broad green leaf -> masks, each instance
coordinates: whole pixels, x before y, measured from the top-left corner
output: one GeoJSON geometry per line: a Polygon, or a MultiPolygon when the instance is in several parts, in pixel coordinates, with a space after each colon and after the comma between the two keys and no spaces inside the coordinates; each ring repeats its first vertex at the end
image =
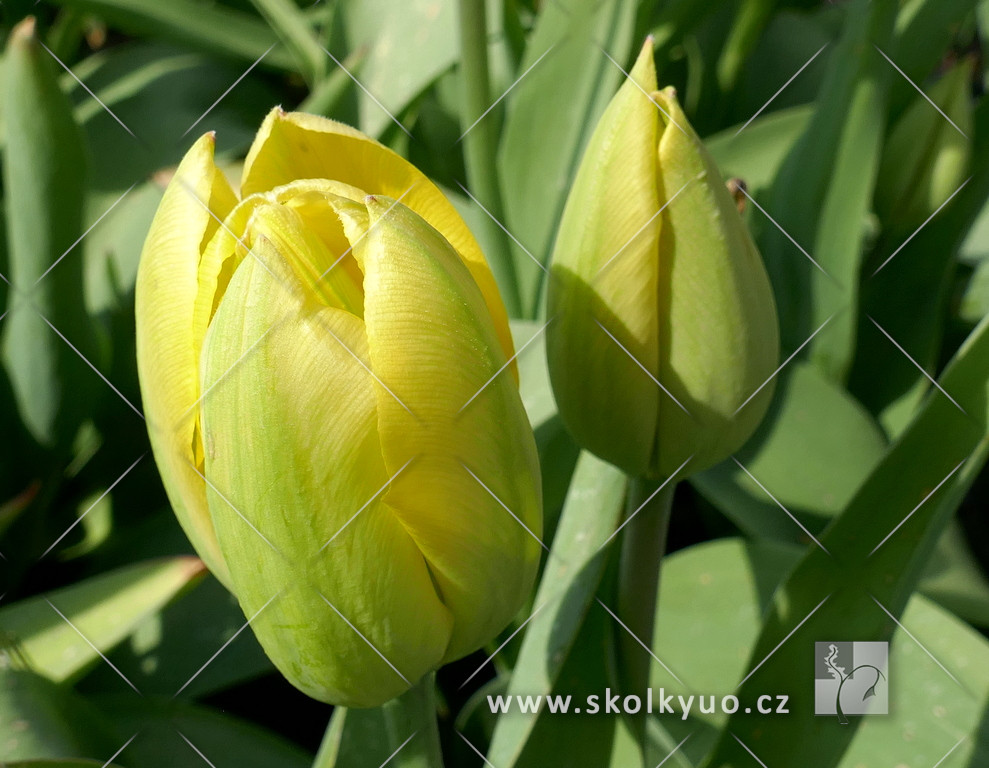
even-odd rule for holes
{"type": "MultiPolygon", "coordinates": [[[[912,597],[903,617],[903,625],[938,661],[933,661],[903,629],[893,634],[889,667],[889,717],[865,717],[845,753],[833,764],[845,768],[876,768],[889,765],[935,765],[963,735],[966,741],[944,766],[978,765],[977,755],[985,756],[989,744],[979,730],[983,708],[989,701],[989,644],[973,630],[923,597],[912,597]],[[937,662],[966,683],[957,686],[937,662]]],[[[657,632],[656,653],[684,679],[686,690],[668,678],[657,681],[668,693],[728,695],[743,675],[759,634],[760,619],[778,582],[800,558],[800,549],[768,543],[719,540],[684,549],[666,559],[659,603],[665,620],[657,632]]],[[[758,721],[815,721],[825,734],[840,734],[843,729],[834,718],[814,717],[813,709],[800,708],[791,699],[789,716],[763,716],[758,721]]],[[[846,640],[847,635],[794,636],[789,642],[804,660],[813,657],[813,641],[846,640]]],[[[808,765],[807,761],[781,762],[770,745],[756,746],[738,734],[767,765],[808,765]]],[[[813,665],[805,663],[787,669],[788,675],[803,675],[797,684],[810,690],[814,683],[813,665]]],[[[703,723],[721,724],[725,716],[701,714],[694,705],[693,728],[703,723]]],[[[741,707],[753,705],[756,701],[740,693],[741,707]]],[[[738,766],[754,764],[739,757],[738,766]]]]}
{"type": "Polygon", "coordinates": [[[358,89],[359,128],[372,135],[380,136],[423,90],[456,62],[459,51],[456,21],[456,3],[451,0],[407,0],[399,4],[385,0],[345,0],[337,5],[343,31],[343,49],[348,53],[363,51],[359,79],[366,90],[358,89]]]}
{"type": "Polygon", "coordinates": [[[749,536],[807,543],[809,539],[768,494],[773,496],[813,532],[818,532],[825,522],[843,509],[883,456],[887,445],[881,430],[859,403],[808,363],[793,362],[761,427],[736,456],[745,469],[731,459],[691,478],[690,482],[749,536]]]}
{"type": "Polygon", "coordinates": [[[0,660],[5,664],[0,670],[0,764],[7,766],[7,760],[18,760],[86,757],[101,760],[101,764],[119,748],[110,725],[93,706],[69,689],[55,684],[41,676],[29,671],[5,666],[9,659],[6,653],[11,653],[16,661],[18,650],[0,649],[0,660]]]}
{"type": "Polygon", "coordinates": [[[13,638],[32,670],[56,682],[61,682],[77,677],[100,658],[97,649],[105,653],[130,634],[144,618],[158,611],[181,591],[205,572],[202,564],[197,558],[181,557],[136,564],[78,582],[46,594],[16,602],[0,609],[0,631],[13,638]]]}
{"type": "MultiPolygon", "coordinates": [[[[793,676],[806,663],[807,643],[828,638],[881,641],[890,638],[896,626],[890,616],[901,616],[935,545],[989,455],[989,319],[972,333],[943,375],[939,384],[965,409],[965,413],[939,391],[929,395],[921,411],[844,510],[820,539],[823,549],[814,544],[777,591],[748,662],[754,672],[739,688],[739,697],[752,699],[769,690],[790,696],[791,711],[806,714],[776,719],[738,713],[729,718],[728,730],[770,764],[797,765],[807,768],[834,766],[854,735],[856,723],[836,729],[832,721],[805,715],[813,710],[813,689],[793,676]],[[778,646],[768,662],[756,666],[778,646]]],[[[721,768],[749,758],[737,740],[725,733],[706,767],[721,768]]]]}
{"type": "MultiPolygon", "coordinates": [[[[580,0],[564,0],[544,4],[528,43],[518,76],[525,75],[510,92],[500,157],[501,187],[504,198],[507,228],[536,259],[546,265],[569,187],[586,143],[598,119],[624,77],[618,66],[626,67],[634,42],[631,38],[635,14],[635,4],[613,0],[591,3],[580,0]]],[[[529,316],[535,316],[544,272],[525,254],[517,250],[516,262],[523,305],[529,316]]]]}
{"type": "Polygon", "coordinates": [[[108,763],[98,760],[75,760],[71,759],[61,760],[62,759],[50,760],[45,759],[41,760],[32,760],[11,762],[5,763],[5,768],[118,768],[118,763],[108,763]]]}
{"type": "Polygon", "coordinates": [[[926,371],[933,373],[940,357],[945,320],[953,298],[955,257],[989,195],[989,101],[984,100],[975,113],[975,129],[971,175],[957,196],[908,242],[882,241],[867,268],[862,290],[862,301],[865,317],[860,321],[859,351],[848,386],[878,418],[889,434],[894,437],[904,429],[930,387],[929,382],[883,332],[887,333],[926,371]]]}
{"type": "Polygon", "coordinates": [[[297,69],[311,86],[320,81],[327,69],[329,58],[318,42],[304,14],[293,0],[251,0],[253,5],[267,22],[294,57],[297,63],[297,69]]]}
{"type": "Polygon", "coordinates": [[[989,582],[966,542],[963,531],[957,523],[952,523],[946,530],[933,553],[920,586],[920,591],[925,595],[960,618],[982,628],[989,628],[989,582]]]}
{"type": "MultiPolygon", "coordinates": [[[[508,694],[546,694],[553,690],[586,616],[601,577],[608,550],[604,545],[617,528],[623,506],[627,480],[619,470],[583,451],[579,459],[561,517],[534,601],[533,616],[529,622],[508,688],[508,694]]],[[[516,713],[500,717],[491,742],[489,759],[501,768],[511,768],[520,757],[540,717],[516,713]]]]}
{"type": "MultiPolygon", "coordinates": [[[[196,588],[136,624],[128,642],[119,644],[107,657],[144,694],[201,698],[273,672],[273,666],[246,625],[246,620],[235,597],[213,578],[209,578],[196,588]]],[[[109,665],[100,665],[87,675],[79,688],[92,693],[114,689],[118,678],[109,665]]]]}
{"type": "Polygon", "coordinates": [[[106,717],[112,719],[121,743],[134,734],[138,735],[118,760],[142,768],[203,768],[204,758],[216,768],[309,768],[312,756],[281,737],[254,724],[212,709],[167,698],[139,697],[124,694],[92,698],[106,717]]]}
{"type": "Polygon", "coordinates": [[[814,338],[810,346],[812,360],[830,377],[841,382],[846,376],[854,355],[858,297],[857,285],[863,248],[866,216],[870,207],[884,131],[886,91],[893,72],[873,46],[885,47],[891,34],[895,3],[890,0],[857,0],[849,6],[842,39],[829,58],[829,71],[818,98],[818,107],[809,126],[788,156],[773,186],[761,204],[782,229],[765,225],[761,239],[762,253],[773,281],[779,308],[783,349],[794,351],[828,320],[829,327],[814,338]]]}
{"type": "MultiPolygon", "coordinates": [[[[252,15],[230,9],[221,5],[199,3],[191,0],[88,0],[54,0],[60,6],[86,11],[103,18],[110,24],[130,34],[163,40],[194,50],[250,63],[256,61],[277,41],[277,37],[267,25],[252,15]]],[[[297,65],[291,54],[283,48],[276,47],[263,57],[268,66],[293,71],[297,65]]]]}
{"type": "Polygon", "coordinates": [[[82,302],[82,254],[69,252],[81,232],[81,213],[85,184],[86,160],[81,134],[73,119],[69,103],[57,84],[55,63],[36,38],[33,19],[27,19],[12,32],[6,50],[2,106],[6,147],[3,166],[4,199],[8,242],[10,292],[7,313],[2,329],[2,357],[22,419],[32,436],[42,445],[66,451],[90,408],[99,380],[79,355],[97,363],[96,346],[82,302]],[[58,334],[63,334],[76,349],[76,353],[58,334]]]}
{"type": "Polygon", "coordinates": [[[705,144],[724,176],[742,178],[753,196],[771,184],[786,157],[807,126],[813,114],[811,106],[800,106],[765,115],[758,118],[747,127],[735,126],[705,139],[705,144]]]}

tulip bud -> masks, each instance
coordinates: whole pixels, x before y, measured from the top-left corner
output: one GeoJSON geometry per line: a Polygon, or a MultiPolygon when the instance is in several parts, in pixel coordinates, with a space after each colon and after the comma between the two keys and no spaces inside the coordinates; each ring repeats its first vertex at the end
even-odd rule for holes
{"type": "Polygon", "coordinates": [[[328,120],[276,110],[267,118],[246,160],[240,203],[214,165],[212,136],[204,136],[186,155],[165,195],[143,252],[137,286],[138,361],[152,444],[172,505],[199,553],[236,595],[264,649],[288,680],[315,699],[348,706],[375,706],[401,693],[428,671],[478,649],[506,625],[528,597],[540,557],[541,491],[534,441],[517,389],[508,324],[491,274],[468,229],[439,190],[411,165],[361,133],[328,120]]]}
{"type": "Polygon", "coordinates": [[[658,92],[650,42],[646,43],[632,72],[608,106],[591,137],[566,204],[554,252],[549,302],[548,358],[553,386],[562,419],[581,445],[633,475],[669,475],[690,458],[686,473],[698,472],[728,456],[745,442],[763,417],[771,397],[772,384],[766,384],[778,361],[778,330],[773,295],[763,264],[716,166],[685,117],[672,88],[658,92]]]}
{"type": "Polygon", "coordinates": [[[946,73],[930,90],[929,97],[937,109],[924,97],[918,95],[892,129],[883,152],[875,195],[876,212],[887,225],[899,230],[911,230],[924,221],[947,201],[966,178],[971,152],[970,136],[973,128],[971,85],[973,60],[965,60],[946,73]]]}

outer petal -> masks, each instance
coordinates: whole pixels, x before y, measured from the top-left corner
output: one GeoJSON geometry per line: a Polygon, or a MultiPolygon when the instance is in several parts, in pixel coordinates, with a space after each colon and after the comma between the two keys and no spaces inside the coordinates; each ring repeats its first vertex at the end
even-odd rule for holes
{"type": "Polygon", "coordinates": [[[198,472],[196,403],[199,397],[199,349],[193,334],[193,310],[197,293],[197,272],[202,248],[218,227],[215,217],[223,219],[237,201],[228,183],[213,162],[214,139],[209,133],[197,141],[183,159],[164,194],[143,249],[136,282],[136,324],[137,358],[144,409],[153,451],[173,509],[191,542],[212,572],[227,585],[229,579],[208,514],[204,483],[198,472]]]}
{"type": "Polygon", "coordinates": [[[645,473],[652,458],[659,389],[651,377],[658,373],[656,285],[660,217],[655,170],[660,112],[646,94],[657,87],[651,43],[647,42],[632,72],[608,106],[585,151],[562,218],[553,258],[549,301],[548,358],[554,391],[564,422],[580,444],[635,475],[645,473]],[[612,334],[627,352],[607,334],[612,334]]]}
{"type": "Polygon", "coordinates": [[[287,113],[277,107],[267,116],[246,158],[241,193],[246,196],[300,179],[323,178],[342,182],[367,191],[399,199],[443,234],[459,253],[481,291],[506,356],[512,357],[513,347],[505,310],[492,274],[480,248],[461,217],[439,189],[414,166],[396,153],[353,128],[328,119],[303,113],[287,113]]]}
{"type": "Polygon", "coordinates": [[[668,116],[659,145],[659,180],[662,198],[669,200],[682,187],[682,192],[665,208],[661,230],[659,304],[666,316],[660,327],[660,380],[689,412],[689,416],[666,395],[660,401],[656,470],[666,476],[693,454],[690,471],[697,472],[727,457],[749,437],[764,415],[772,396],[773,385],[767,386],[735,416],[735,411],[773,373],[778,363],[779,341],[775,301],[765,268],[717,168],[680,108],[672,88],[653,95],[668,116]]]}
{"type": "Polygon", "coordinates": [[[371,196],[366,201],[370,227],[354,248],[365,272],[365,313],[371,366],[377,377],[376,394],[383,456],[389,474],[412,461],[387,493],[386,502],[393,508],[421,550],[444,601],[455,617],[453,636],[443,661],[460,658],[490,640],[518,611],[531,589],[540,556],[541,514],[540,477],[534,439],[513,380],[503,369],[506,359],[480,291],[448,242],[406,206],[371,196]]]}
{"type": "Polygon", "coordinates": [[[366,367],[368,352],[362,321],[349,313],[317,303],[289,268],[278,269],[279,255],[269,241],[260,237],[254,247],[265,264],[275,265],[275,276],[255,259],[245,259],[235,272],[210,328],[204,350],[204,387],[216,385],[203,404],[210,509],[237,595],[257,637],[278,668],[295,685],[313,698],[348,706],[374,706],[398,694],[441,661],[450,639],[452,617],[437,595],[426,564],[412,537],[382,499],[388,476],[381,457],[373,383],[366,367]]]}

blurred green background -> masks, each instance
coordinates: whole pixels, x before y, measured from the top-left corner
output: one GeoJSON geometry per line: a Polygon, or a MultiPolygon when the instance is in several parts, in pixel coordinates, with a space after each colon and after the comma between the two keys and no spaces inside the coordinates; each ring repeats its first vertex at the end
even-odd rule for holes
{"type": "MultiPolygon", "coordinates": [[[[656,651],[700,691],[726,691],[807,612],[797,610],[822,578],[810,534],[872,547],[915,508],[883,553],[848,576],[889,590],[880,600],[917,638],[897,634],[892,662],[903,667],[890,718],[871,720],[837,740],[779,722],[766,765],[935,766],[989,766],[989,560],[986,402],[989,377],[989,104],[985,97],[989,1],[587,0],[320,0],[3,0],[0,126],[3,207],[0,231],[0,761],[82,758],[134,767],[311,765],[331,709],[307,699],[276,674],[252,636],[234,599],[203,571],[169,509],[149,451],[134,362],[133,286],[141,245],[171,170],[197,136],[216,130],[219,162],[233,178],[262,117],[275,105],[322,114],[357,126],[413,161],[449,193],[495,264],[514,322],[523,394],[543,461],[547,543],[552,540],[579,454],[555,413],[542,348],[544,273],[562,206],[584,143],[646,35],[653,34],[661,84],[671,83],[725,175],[746,182],[740,203],[770,272],[779,305],[784,360],[770,417],[738,456],[677,488],[656,651]],[[37,27],[11,40],[11,30],[30,15],[37,27]]],[[[482,652],[440,671],[440,724],[450,765],[480,765],[495,724],[478,698],[528,674],[518,636],[475,676],[482,652]]],[[[509,765],[631,765],[615,726],[556,719],[522,737],[509,765]]],[[[612,625],[584,604],[574,627],[554,629],[564,651],[545,685],[568,692],[603,689],[608,680],[582,674],[608,653],[612,625]]],[[[692,734],[668,765],[731,764],[721,716],[654,726],[661,754],[692,734]]],[[[336,759],[324,748],[321,765],[378,766],[390,753],[378,713],[335,718],[336,759]]],[[[586,511],[588,521],[619,509],[626,489],[601,468],[578,475],[602,508],[586,511]]],[[[875,606],[832,600],[835,628],[875,606]]],[[[732,732],[747,742],[757,725],[741,720],[732,732]]]]}

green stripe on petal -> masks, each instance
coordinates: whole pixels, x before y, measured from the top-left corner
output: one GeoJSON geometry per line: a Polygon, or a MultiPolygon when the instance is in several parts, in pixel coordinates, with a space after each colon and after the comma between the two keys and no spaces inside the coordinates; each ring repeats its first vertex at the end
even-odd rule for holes
{"type": "Polygon", "coordinates": [[[422,554],[403,524],[385,502],[389,475],[379,446],[377,409],[364,326],[358,316],[318,303],[287,265],[285,256],[265,237],[258,237],[253,248],[259,259],[246,258],[235,271],[207,334],[203,360],[203,388],[211,390],[202,404],[210,510],[238,598],[260,642],[281,672],[296,686],[314,698],[348,706],[374,706],[398,694],[440,663],[449,643],[453,618],[438,596],[422,554]]]}

